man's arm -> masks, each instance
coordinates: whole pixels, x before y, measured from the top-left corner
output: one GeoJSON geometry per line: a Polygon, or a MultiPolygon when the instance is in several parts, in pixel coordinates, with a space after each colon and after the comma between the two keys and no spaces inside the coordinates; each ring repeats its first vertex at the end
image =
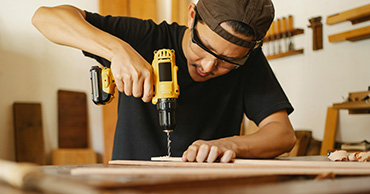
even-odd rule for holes
{"type": "Polygon", "coordinates": [[[212,162],[219,158],[221,162],[228,162],[232,159],[237,157],[240,158],[272,158],[291,150],[295,144],[296,140],[295,134],[292,126],[290,122],[286,110],[281,110],[270,115],[259,123],[259,130],[255,133],[250,135],[229,137],[210,141],[205,141],[199,140],[194,142],[183,154],[183,161],[212,162]]]}
{"type": "Polygon", "coordinates": [[[143,102],[149,102],[152,97],[153,87],[152,69],[149,63],[148,63],[127,43],[118,38],[95,27],[85,20],[86,15],[85,12],[75,7],[67,5],[61,5],[63,6],[49,7],[40,7],[35,13],[32,19],[33,25],[47,38],[51,41],[57,44],[68,46],[86,51],[109,60],[111,63],[111,67],[114,78],[115,78],[118,90],[129,96],[142,97],[143,102]]]}

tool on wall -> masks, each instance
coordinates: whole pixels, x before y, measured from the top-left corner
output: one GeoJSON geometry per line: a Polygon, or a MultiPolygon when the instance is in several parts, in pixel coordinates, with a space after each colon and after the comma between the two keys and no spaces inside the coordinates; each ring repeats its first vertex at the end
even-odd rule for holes
{"type": "Polygon", "coordinates": [[[282,53],[281,44],[281,40],[282,42],[281,37],[282,37],[281,32],[282,34],[281,29],[281,21],[282,20],[278,19],[276,21],[277,26],[276,24],[276,31],[277,47],[277,53],[282,53]]]}
{"type": "Polygon", "coordinates": [[[271,44],[270,47],[271,50],[270,54],[272,55],[276,54],[275,45],[275,22],[272,22],[271,26],[270,27],[270,35],[269,33],[270,37],[271,44]]]}
{"type": "MultiPolygon", "coordinates": [[[[159,122],[160,126],[167,135],[168,157],[170,156],[170,132],[172,132],[176,125],[176,118],[175,114],[177,106],[177,99],[179,95],[179,86],[177,80],[177,72],[178,68],[175,62],[175,51],[170,49],[161,49],[154,52],[154,57],[152,65],[154,76],[154,87],[152,102],[153,104],[157,105],[157,108],[159,116],[159,122]]],[[[90,76],[92,87],[92,99],[95,104],[102,105],[109,103],[114,95],[115,81],[110,69],[105,67],[102,71],[99,66],[93,66],[90,71],[90,76]]]]}
{"type": "Polygon", "coordinates": [[[282,20],[282,30],[283,46],[283,52],[287,52],[288,50],[287,34],[287,24],[286,17],[283,17],[282,20]]]}
{"type": "Polygon", "coordinates": [[[263,47],[261,47],[265,50],[263,50],[264,52],[267,56],[270,55],[270,48],[269,48],[271,43],[270,40],[270,28],[266,33],[263,44],[263,47]]]}
{"type": "Polygon", "coordinates": [[[293,28],[294,30],[293,23],[293,17],[294,16],[290,15],[288,17],[288,40],[289,38],[288,50],[290,51],[294,50],[294,44],[292,39],[293,35],[293,28]]]}
{"type": "Polygon", "coordinates": [[[321,19],[323,18],[321,16],[317,17],[314,17],[310,19],[309,18],[310,25],[307,27],[312,28],[313,40],[313,50],[318,50],[323,49],[322,26],[321,19]]]}

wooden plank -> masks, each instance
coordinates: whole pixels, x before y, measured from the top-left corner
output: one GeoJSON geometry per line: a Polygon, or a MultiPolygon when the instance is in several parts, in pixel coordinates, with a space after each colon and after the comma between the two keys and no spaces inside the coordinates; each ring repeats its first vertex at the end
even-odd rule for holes
{"type": "Polygon", "coordinates": [[[327,17],[327,19],[326,23],[329,25],[331,25],[347,21],[354,21],[361,20],[361,18],[368,17],[370,14],[370,4],[366,5],[352,9],[335,14],[327,17]]]}
{"type": "Polygon", "coordinates": [[[58,140],[59,148],[87,148],[88,146],[87,117],[87,107],[86,94],[82,92],[76,92],[60,90],[58,92],[58,140]]]}
{"type": "Polygon", "coordinates": [[[141,166],[150,167],[176,167],[187,168],[185,167],[194,168],[257,168],[304,168],[323,169],[327,168],[340,169],[370,169],[370,162],[337,162],[329,161],[328,159],[320,161],[309,161],[295,160],[273,159],[234,159],[232,163],[208,163],[186,162],[178,162],[182,159],[178,157],[170,157],[172,158],[165,161],[144,161],[122,160],[113,160],[108,163],[124,167],[132,166],[135,167],[141,166]]]}
{"type": "Polygon", "coordinates": [[[347,40],[350,41],[356,41],[365,39],[370,38],[370,26],[366,26],[368,27],[365,27],[348,31],[336,34],[330,35],[329,36],[329,42],[338,42],[347,40]]]}
{"type": "Polygon", "coordinates": [[[334,147],[335,140],[337,128],[339,113],[338,109],[334,109],[333,107],[328,107],[327,112],[326,123],[325,128],[324,135],[320,152],[320,155],[327,155],[327,153],[328,151],[333,149],[334,147]]]}
{"type": "Polygon", "coordinates": [[[43,130],[42,124],[41,103],[14,103],[13,106],[15,144],[16,162],[28,162],[42,165],[46,164],[44,145],[43,130]]]}
{"type": "Polygon", "coordinates": [[[91,149],[56,149],[52,151],[52,159],[53,165],[69,165],[88,164],[96,164],[97,162],[97,156],[95,152],[91,149]]]}

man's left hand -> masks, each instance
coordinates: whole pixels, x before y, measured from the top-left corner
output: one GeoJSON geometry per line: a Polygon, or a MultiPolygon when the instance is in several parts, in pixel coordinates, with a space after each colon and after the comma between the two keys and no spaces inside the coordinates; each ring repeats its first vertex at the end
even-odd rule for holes
{"type": "Polygon", "coordinates": [[[184,152],[182,157],[182,161],[187,162],[206,162],[210,163],[214,162],[219,159],[221,163],[227,163],[229,162],[236,157],[236,152],[231,148],[235,147],[230,141],[223,139],[217,139],[219,140],[206,141],[202,140],[198,140],[188,147],[188,149],[184,152]]]}

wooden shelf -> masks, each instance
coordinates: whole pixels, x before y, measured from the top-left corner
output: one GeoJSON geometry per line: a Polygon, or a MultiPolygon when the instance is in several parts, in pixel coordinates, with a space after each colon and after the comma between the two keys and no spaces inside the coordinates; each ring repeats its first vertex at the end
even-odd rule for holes
{"type": "Polygon", "coordinates": [[[267,36],[264,38],[264,42],[270,42],[272,37],[273,37],[274,42],[275,41],[280,39],[284,39],[283,38],[285,34],[285,38],[288,38],[290,36],[294,36],[299,35],[304,33],[304,30],[299,28],[296,29],[295,29],[281,33],[273,35],[274,36],[267,36]]]}
{"type": "Polygon", "coordinates": [[[347,21],[351,21],[353,25],[354,24],[370,20],[370,4],[366,5],[356,8],[342,12],[329,16],[327,18],[326,24],[331,25],[347,21]]]}
{"type": "Polygon", "coordinates": [[[370,102],[363,101],[360,101],[356,102],[351,102],[335,103],[333,104],[333,108],[340,109],[346,109],[350,110],[357,109],[357,110],[361,109],[370,110],[370,102]]]}
{"type": "Polygon", "coordinates": [[[286,52],[273,55],[266,56],[267,60],[269,60],[283,57],[295,55],[302,54],[304,53],[304,49],[300,49],[298,50],[294,50],[286,52]]]}
{"type": "Polygon", "coordinates": [[[344,32],[336,34],[330,35],[329,36],[329,42],[338,42],[347,40],[350,41],[357,41],[366,39],[370,38],[370,26],[366,26],[368,27],[365,27],[357,29],[344,32]]]}

